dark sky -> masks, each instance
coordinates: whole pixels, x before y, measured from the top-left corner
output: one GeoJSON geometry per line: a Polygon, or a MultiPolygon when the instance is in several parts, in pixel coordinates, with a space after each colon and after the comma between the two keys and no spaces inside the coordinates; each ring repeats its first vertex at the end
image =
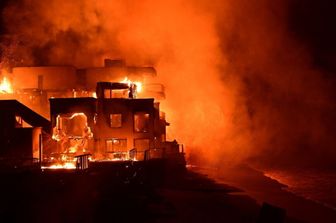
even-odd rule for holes
{"type": "Polygon", "coordinates": [[[327,71],[334,73],[336,72],[336,7],[336,2],[331,0],[293,0],[290,5],[289,18],[289,25],[297,38],[305,43],[310,48],[316,63],[319,67],[323,68],[327,71]]]}
{"type": "MultiPolygon", "coordinates": [[[[2,10],[5,6],[7,4],[8,0],[1,0],[0,2],[0,4],[1,12],[2,10]]],[[[0,26],[0,32],[3,33],[4,31],[3,22],[2,17],[1,15],[0,26]]]]}

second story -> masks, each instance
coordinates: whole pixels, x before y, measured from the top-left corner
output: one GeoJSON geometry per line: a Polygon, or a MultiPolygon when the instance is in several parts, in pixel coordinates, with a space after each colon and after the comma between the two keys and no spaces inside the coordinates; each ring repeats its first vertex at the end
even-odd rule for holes
{"type": "Polygon", "coordinates": [[[159,103],[155,102],[153,98],[136,98],[135,90],[136,86],[123,83],[97,82],[97,98],[50,98],[50,109],[51,123],[53,128],[60,128],[61,124],[59,120],[63,120],[64,123],[76,114],[83,114],[87,122],[87,126],[93,131],[93,138],[98,139],[124,138],[135,139],[145,138],[153,141],[154,139],[159,142],[165,141],[165,128],[167,124],[159,109],[159,103]]]}

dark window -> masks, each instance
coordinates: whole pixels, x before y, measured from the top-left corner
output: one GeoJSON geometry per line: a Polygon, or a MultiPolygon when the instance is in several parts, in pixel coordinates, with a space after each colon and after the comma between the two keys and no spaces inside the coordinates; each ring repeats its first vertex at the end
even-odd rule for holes
{"type": "Polygon", "coordinates": [[[150,121],[149,117],[150,117],[148,113],[142,112],[138,112],[134,114],[134,131],[137,132],[147,132],[149,131],[150,121]]]}
{"type": "Polygon", "coordinates": [[[110,114],[110,127],[113,128],[117,128],[122,127],[122,114],[110,114]]]}
{"type": "Polygon", "coordinates": [[[106,151],[108,152],[115,153],[122,152],[126,152],[127,150],[127,139],[108,139],[110,140],[106,140],[106,151]]]}

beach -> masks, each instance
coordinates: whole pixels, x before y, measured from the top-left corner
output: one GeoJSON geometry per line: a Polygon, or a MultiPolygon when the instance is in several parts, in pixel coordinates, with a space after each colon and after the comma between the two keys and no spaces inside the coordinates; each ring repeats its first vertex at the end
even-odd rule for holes
{"type": "Polygon", "coordinates": [[[333,209],[319,202],[298,195],[288,190],[286,185],[282,184],[275,180],[265,176],[265,174],[261,172],[243,165],[238,166],[223,168],[201,168],[195,167],[193,169],[206,175],[220,183],[226,183],[238,187],[244,191],[243,193],[255,199],[259,205],[264,202],[266,202],[285,209],[288,216],[300,222],[336,222],[336,211],[333,209]]]}

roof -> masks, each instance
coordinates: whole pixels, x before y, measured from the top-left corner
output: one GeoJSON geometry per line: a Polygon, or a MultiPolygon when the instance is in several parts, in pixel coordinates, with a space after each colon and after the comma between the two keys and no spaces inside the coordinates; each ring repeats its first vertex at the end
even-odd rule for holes
{"type": "Polygon", "coordinates": [[[16,100],[0,100],[0,111],[10,112],[14,115],[16,115],[21,116],[23,120],[32,126],[37,127],[42,127],[44,131],[49,132],[51,127],[51,125],[50,121],[45,118],[18,101],[16,100]]]}

